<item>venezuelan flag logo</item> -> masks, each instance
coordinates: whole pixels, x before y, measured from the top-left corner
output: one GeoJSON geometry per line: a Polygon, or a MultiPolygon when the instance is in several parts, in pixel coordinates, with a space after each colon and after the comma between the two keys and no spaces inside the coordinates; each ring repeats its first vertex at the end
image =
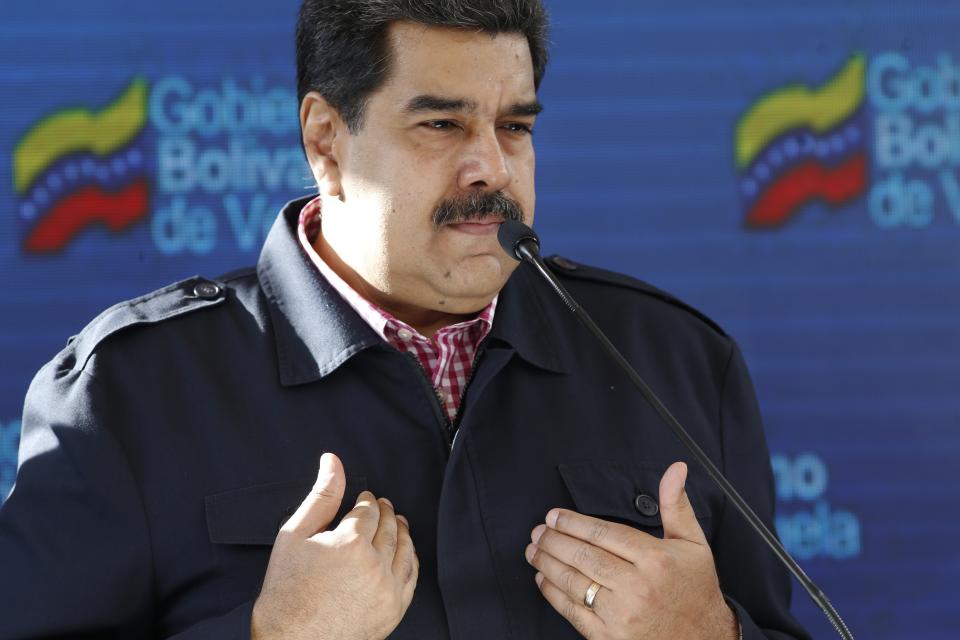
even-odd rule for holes
{"type": "Polygon", "coordinates": [[[84,108],[62,109],[47,116],[28,130],[17,143],[13,152],[14,190],[19,199],[18,210],[27,230],[23,243],[24,250],[30,253],[52,253],[61,251],[79,234],[92,225],[104,225],[114,233],[124,230],[147,215],[149,208],[149,187],[144,168],[145,158],[141,135],[147,123],[147,82],[136,77],[113,102],[96,111],[84,108]]]}
{"type": "Polygon", "coordinates": [[[820,201],[834,207],[842,205],[861,195],[867,187],[866,133],[863,114],[866,60],[862,54],[856,54],[849,59],[840,71],[818,88],[812,89],[802,85],[789,85],[770,92],[759,99],[744,113],[736,125],[734,149],[736,165],[740,175],[740,188],[745,207],[745,224],[752,228],[775,228],[784,225],[809,202],[820,201]]]}

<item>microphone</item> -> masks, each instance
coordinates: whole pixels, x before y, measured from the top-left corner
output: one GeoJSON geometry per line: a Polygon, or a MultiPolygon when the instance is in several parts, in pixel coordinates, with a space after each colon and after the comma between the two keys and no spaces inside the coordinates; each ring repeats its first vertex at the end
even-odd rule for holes
{"type": "Polygon", "coordinates": [[[530,227],[518,221],[508,220],[501,224],[498,233],[498,240],[504,251],[516,260],[531,263],[547,281],[569,309],[581,320],[600,342],[609,356],[620,366],[643,396],[708,473],[711,478],[790,572],[798,580],[844,640],[853,640],[853,636],[822,590],[811,580],[773,534],[643,380],[590,317],[549,270],[540,257],[540,245],[538,236],[530,227]]]}

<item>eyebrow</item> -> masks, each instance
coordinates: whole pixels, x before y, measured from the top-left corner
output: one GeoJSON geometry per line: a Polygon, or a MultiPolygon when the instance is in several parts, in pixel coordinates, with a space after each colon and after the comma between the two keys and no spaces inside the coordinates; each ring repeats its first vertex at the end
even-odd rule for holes
{"type": "Polygon", "coordinates": [[[515,116],[535,116],[542,112],[544,108],[542,104],[537,100],[536,100],[526,102],[516,103],[510,106],[506,111],[506,115],[515,116]]]}
{"type": "MultiPolygon", "coordinates": [[[[472,112],[477,110],[478,105],[475,101],[459,98],[448,98],[426,94],[413,97],[404,107],[404,112],[411,114],[429,111],[454,112],[472,112]]],[[[537,100],[515,103],[507,108],[504,115],[513,116],[535,116],[543,110],[543,105],[537,100]]]]}

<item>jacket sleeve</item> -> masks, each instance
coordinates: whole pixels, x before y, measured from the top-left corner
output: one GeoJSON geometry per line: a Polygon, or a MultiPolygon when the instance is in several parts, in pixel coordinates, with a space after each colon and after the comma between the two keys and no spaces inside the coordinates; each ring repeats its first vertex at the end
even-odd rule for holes
{"type": "MultiPolygon", "coordinates": [[[[809,635],[790,613],[791,575],[734,506],[727,500],[721,514],[713,549],[722,590],[739,618],[744,640],[769,640],[810,639],[809,635]]],[[[733,344],[721,385],[720,423],[724,474],[764,523],[772,530],[775,499],[772,469],[760,415],[751,381],[739,349],[733,344]]]]}
{"type": "MultiPolygon", "coordinates": [[[[149,638],[157,636],[153,566],[150,534],[137,483],[118,438],[110,427],[110,400],[93,375],[84,370],[71,368],[69,357],[46,365],[36,376],[26,396],[17,477],[9,498],[0,508],[0,565],[4,579],[0,580],[0,638],[149,638]]],[[[201,622],[176,638],[249,638],[250,604],[220,617],[201,622]]]]}
{"type": "Polygon", "coordinates": [[[33,380],[25,401],[17,476],[13,490],[0,511],[0,561],[5,577],[0,583],[0,599],[7,611],[0,619],[0,638],[66,637],[95,634],[107,636],[142,633],[151,618],[152,584],[150,545],[139,497],[122,451],[115,439],[99,422],[105,403],[93,378],[85,372],[69,368],[69,358],[47,364],[33,380]]]}

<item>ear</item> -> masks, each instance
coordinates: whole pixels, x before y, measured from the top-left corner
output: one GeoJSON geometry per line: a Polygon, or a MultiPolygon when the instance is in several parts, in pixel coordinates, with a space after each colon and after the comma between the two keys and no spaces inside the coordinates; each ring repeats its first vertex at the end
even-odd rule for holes
{"type": "Polygon", "coordinates": [[[341,192],[341,175],[334,144],[339,134],[345,130],[345,126],[337,110],[333,107],[316,91],[306,94],[300,105],[300,120],[303,144],[312,173],[322,195],[339,196],[341,192]]]}

